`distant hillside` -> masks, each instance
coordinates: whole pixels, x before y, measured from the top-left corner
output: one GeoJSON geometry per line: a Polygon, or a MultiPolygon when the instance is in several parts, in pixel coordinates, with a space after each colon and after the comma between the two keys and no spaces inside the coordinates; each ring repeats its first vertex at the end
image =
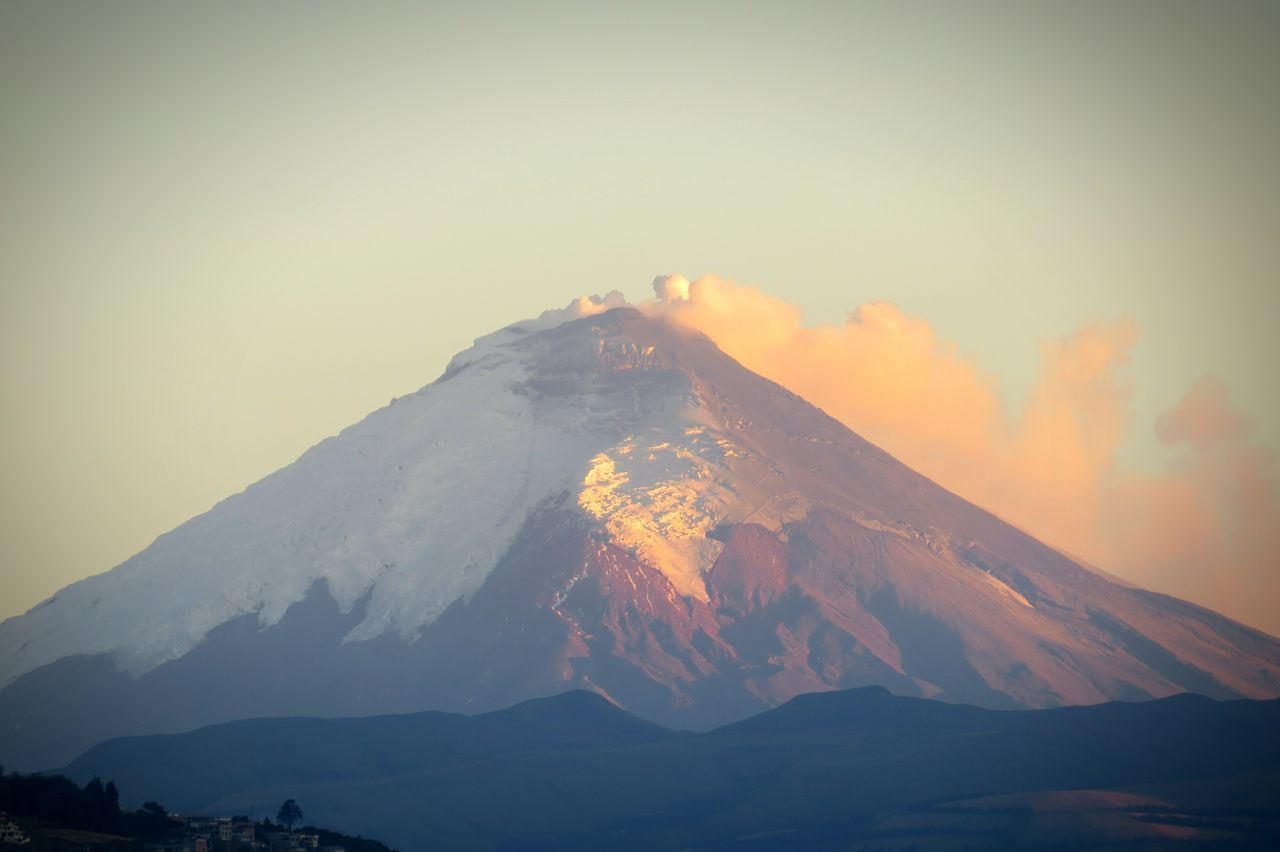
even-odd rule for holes
{"type": "Polygon", "coordinates": [[[953,848],[958,838],[985,848],[1088,848],[1105,841],[1141,842],[1143,849],[1272,849],[1280,834],[1280,701],[1218,701],[1188,694],[1155,701],[1029,711],[999,711],[893,695],[873,687],[842,692],[807,694],[753,718],[703,734],[672,732],[639,720],[591,693],[569,693],[478,716],[430,713],[357,719],[271,719],[229,723],[184,734],[112,740],[90,750],[65,770],[74,778],[114,777],[129,796],[164,797],[167,805],[183,812],[269,814],[285,798],[295,798],[336,828],[381,839],[404,849],[649,849],[882,848],[953,848]]]}

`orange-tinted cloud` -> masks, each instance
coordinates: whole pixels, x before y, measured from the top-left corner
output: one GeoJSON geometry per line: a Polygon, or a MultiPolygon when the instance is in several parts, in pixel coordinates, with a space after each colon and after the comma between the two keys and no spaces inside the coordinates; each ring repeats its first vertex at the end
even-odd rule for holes
{"type": "Polygon", "coordinates": [[[1159,477],[1121,469],[1116,453],[1131,423],[1131,385],[1121,370],[1139,331],[1131,320],[1090,325],[1042,347],[1038,379],[1024,409],[1013,419],[1004,414],[998,382],[936,334],[929,323],[882,301],[861,305],[840,325],[804,326],[798,309],[761,291],[710,276],[691,281],[677,275],[655,280],[656,299],[642,308],[704,333],[745,366],[788,387],[932,479],[1075,556],[1150,587],[1191,599],[1274,633],[1280,633],[1280,506],[1273,457],[1249,441],[1244,419],[1230,407],[1226,386],[1208,377],[1195,383],[1182,401],[1155,424],[1159,437],[1178,452],[1177,468],[1159,477]]]}
{"type": "Polygon", "coordinates": [[[1199,450],[1205,450],[1222,443],[1239,441],[1248,432],[1244,420],[1230,408],[1228,389],[1221,380],[1212,376],[1203,376],[1195,382],[1178,405],[1160,417],[1156,423],[1156,431],[1161,440],[1168,445],[1187,444],[1199,450]]]}
{"type": "Polygon", "coordinates": [[[1202,377],[1193,384],[1180,402],[1156,421],[1157,436],[1179,451],[1174,470],[1159,478],[1126,477],[1121,483],[1133,493],[1118,490],[1112,504],[1111,535],[1116,562],[1137,580],[1208,605],[1280,635],[1280,487],[1275,456],[1249,440],[1247,421],[1231,407],[1225,384],[1213,377],[1202,377]],[[1124,515],[1132,506],[1135,523],[1125,523],[1124,515]]]}

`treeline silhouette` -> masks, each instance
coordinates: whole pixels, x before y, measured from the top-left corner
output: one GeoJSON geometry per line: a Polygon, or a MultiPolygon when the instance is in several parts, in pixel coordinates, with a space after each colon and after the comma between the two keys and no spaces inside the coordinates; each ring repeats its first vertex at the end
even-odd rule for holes
{"type": "Polygon", "coordinates": [[[149,802],[134,812],[122,811],[119,804],[119,792],[113,781],[103,782],[97,776],[81,787],[62,775],[6,773],[0,767],[0,810],[19,821],[34,821],[76,829],[131,837],[141,840],[161,840],[174,831],[175,826],[158,803],[149,802]]]}
{"type": "MultiPolygon", "coordinates": [[[[0,811],[29,830],[38,825],[100,833],[120,837],[121,844],[97,847],[104,849],[138,849],[148,842],[169,840],[182,834],[183,826],[169,816],[161,804],[150,800],[133,812],[120,810],[119,792],[114,782],[94,777],[82,787],[63,775],[7,773],[0,766],[0,811]]],[[[387,846],[374,840],[307,826],[299,830],[318,835],[322,845],[339,845],[353,852],[390,852],[387,846]]],[[[266,818],[256,825],[265,830],[283,829],[266,818]]],[[[247,822],[249,818],[241,816],[233,820],[247,822]]]]}

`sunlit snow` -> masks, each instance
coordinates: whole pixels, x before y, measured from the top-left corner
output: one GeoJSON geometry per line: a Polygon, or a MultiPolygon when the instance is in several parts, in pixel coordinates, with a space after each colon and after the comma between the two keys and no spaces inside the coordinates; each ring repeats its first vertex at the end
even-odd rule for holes
{"type": "Polygon", "coordinates": [[[681,373],[662,369],[662,353],[599,334],[578,351],[538,333],[580,316],[598,313],[619,299],[582,301],[487,336],[454,358],[440,380],[391,404],[314,447],[295,462],[165,535],[112,571],[74,584],[27,614],[0,624],[0,686],[34,668],[75,653],[110,653],[120,667],[137,674],[188,652],[215,626],[253,612],[262,626],[273,625],[321,579],[345,612],[367,596],[363,618],[346,641],[366,640],[391,630],[409,642],[448,606],[478,590],[535,508],[566,495],[619,543],[665,574],[682,594],[707,598],[701,576],[721,546],[705,536],[727,513],[734,496],[724,483],[734,448],[681,373]]]}

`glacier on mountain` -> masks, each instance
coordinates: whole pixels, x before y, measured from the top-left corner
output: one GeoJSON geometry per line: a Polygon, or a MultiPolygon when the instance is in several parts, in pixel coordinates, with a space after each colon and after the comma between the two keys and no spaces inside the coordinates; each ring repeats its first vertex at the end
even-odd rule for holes
{"type": "Polygon", "coordinates": [[[410,642],[452,603],[479,588],[534,509],[566,493],[622,543],[638,551],[683,593],[707,599],[701,576],[721,547],[706,535],[726,515],[735,495],[725,483],[734,447],[683,375],[665,374],[656,389],[628,381],[582,383],[582,358],[611,375],[660,368],[661,355],[599,338],[594,352],[548,352],[536,333],[623,304],[617,293],[589,298],[487,335],[453,358],[440,379],[393,402],[309,450],[296,461],[166,534],[112,571],[74,583],[26,614],[0,624],[0,684],[70,654],[110,654],[119,668],[136,675],[190,652],[211,629],[245,613],[256,613],[262,628],[276,623],[321,580],[345,613],[367,596],[364,618],[345,638],[365,641],[391,630],[410,642]]]}

